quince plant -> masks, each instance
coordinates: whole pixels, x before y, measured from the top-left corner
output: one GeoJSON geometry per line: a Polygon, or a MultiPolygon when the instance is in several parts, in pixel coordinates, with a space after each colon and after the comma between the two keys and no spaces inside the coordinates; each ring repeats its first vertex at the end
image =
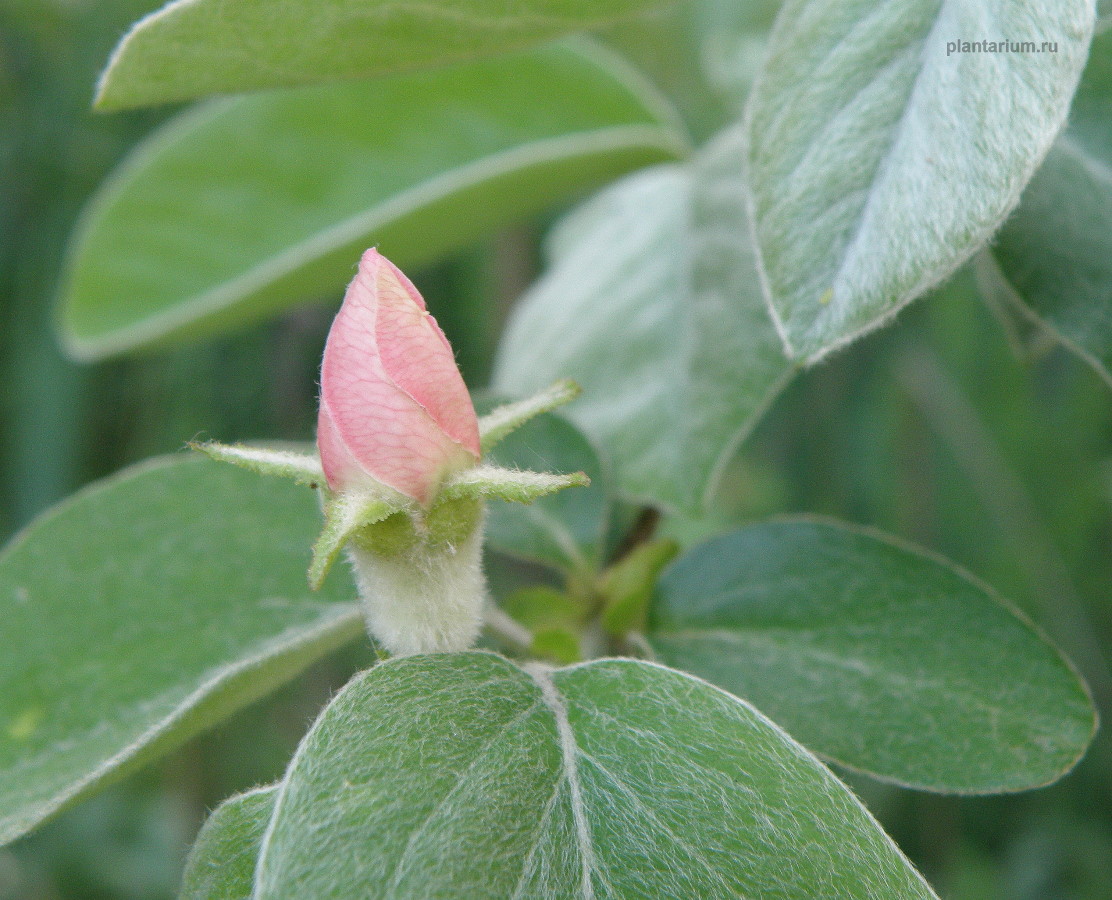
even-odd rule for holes
{"type": "Polygon", "coordinates": [[[479,421],[444,335],[416,288],[397,267],[372,248],[364,254],[327,339],[322,366],[317,455],[211,442],[194,446],[213,458],[268,475],[286,477],[320,490],[326,525],[313,548],[309,585],[318,589],[341,549],[347,547],[372,636],[395,655],[464,650],[478,638],[487,593],[480,565],[486,499],[527,503],[562,489],[590,483],[585,474],[537,473],[481,464],[481,456],[520,425],[575,398],[576,385],[563,381],[530,399],[500,407],[479,421]]]}
{"type": "Polygon", "coordinates": [[[98,660],[98,678],[87,679],[88,663],[53,667],[48,678],[10,678],[0,701],[10,739],[0,763],[25,777],[0,782],[0,837],[18,835],[118,774],[250,701],[365,629],[389,657],[352,679],[323,709],[278,781],[230,798],[212,813],[192,849],[181,888],[184,900],[404,897],[547,898],[774,897],[831,900],[936,898],[931,888],[844,783],[816,756],[914,789],[970,793],[1017,791],[1053,781],[1074,766],[1096,726],[1091,698],[1069,662],[1025,619],[978,581],[930,554],[883,535],[824,519],[798,518],[749,525],[685,547],[653,537],[655,514],[627,517],[606,551],[604,477],[588,441],[551,413],[578,393],[567,380],[478,418],[447,342],[414,285],[374,248],[364,254],[328,336],[322,366],[316,455],[262,446],[198,444],[208,457],[154,461],[93,487],[35,523],[0,556],[0,584],[13,630],[37,635],[38,622],[88,616],[84,629],[64,629],[54,659],[98,660]],[[495,548],[554,562],[566,577],[489,598],[481,564],[488,500],[550,505],[507,523],[493,510],[495,548]],[[601,476],[532,471],[483,461],[514,443],[519,427],[530,451],[559,446],[601,476]],[[345,579],[325,576],[346,549],[359,601],[345,579]],[[76,547],[97,565],[58,565],[57,547],[76,547]],[[506,654],[474,648],[485,623],[506,654]],[[173,519],[172,540],[151,525],[173,519]],[[301,551],[311,546],[307,593],[301,551]]]}
{"type": "MultiPolygon", "coordinates": [[[[0,843],[15,840],[112,780],[182,743],[368,633],[381,656],[323,708],[274,782],[230,797],[211,813],[186,863],[182,900],[937,900],[937,894],[836,771],[847,770],[909,791],[1000,795],[1050,785],[1072,769],[1092,742],[1098,716],[1087,686],[1071,662],[1034,623],[976,577],[931,552],[862,526],[814,516],[752,520],[721,502],[740,446],[786,385],[937,288],[955,322],[962,303],[985,299],[1019,344],[1018,310],[1112,380],[1112,34],[1092,0],[695,0],[644,26],[699,37],[686,71],[658,73],[695,91],[681,111],[612,45],[585,36],[542,42],[659,9],[659,0],[177,0],[141,19],[119,43],[96,89],[103,110],[269,89],[210,101],[169,117],[100,188],[77,227],[61,285],[61,342],[76,359],[90,360],[210,335],[304,301],[340,295],[357,253],[375,243],[408,268],[483,239],[493,230],[600,188],[549,231],[546,264],[513,307],[492,359],[491,390],[515,400],[479,417],[445,336],[415,286],[375,248],[363,253],[323,349],[315,451],[215,442],[118,471],[29,523],[0,554],[0,843]],[[1002,52],[948,52],[954,41],[1004,43],[1002,52]]],[[[885,436],[886,414],[852,448],[885,436]]],[[[682,65],[650,41],[639,55],[682,65]]],[[[917,387],[923,357],[900,356],[917,387]]],[[[979,478],[988,440],[969,452],[979,478]]]]}

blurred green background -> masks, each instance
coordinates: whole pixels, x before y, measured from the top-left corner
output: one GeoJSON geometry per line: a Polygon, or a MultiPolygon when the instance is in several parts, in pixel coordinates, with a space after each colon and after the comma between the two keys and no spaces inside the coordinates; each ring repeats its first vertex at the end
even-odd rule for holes
{"type": "MultiPolygon", "coordinates": [[[[1039,621],[1084,671],[1106,720],[1112,716],[1112,393],[1096,374],[1014,316],[980,302],[973,277],[965,271],[887,328],[803,375],[781,397],[734,462],[722,486],[720,522],[734,523],[781,512],[819,512],[888,530],[941,552],[982,577],[1039,621]]],[[[42,509],[89,481],[152,454],[178,451],[194,437],[309,439],[315,417],[316,368],[334,306],[302,310],[228,338],[94,366],[77,366],[62,357],[52,332],[54,293],[68,235],[85,199],[131,144],[168,114],[165,110],[96,117],[88,111],[94,77],[125,26],[152,6],[139,0],[0,0],[0,537],[5,539],[42,509]]],[[[311,670],[295,684],[7,849],[0,849],[0,898],[157,898],[174,896],[185,852],[207,810],[230,793],[278,777],[301,734],[330,693],[372,658],[369,647],[356,647],[311,670]]],[[[1013,797],[964,799],[911,793],[850,776],[850,781],[944,897],[1010,900],[1112,898],[1112,744],[1105,729],[1078,770],[1051,788],[1013,797]]],[[[675,98],[700,139],[725,122],[759,43],[728,25],[746,17],[726,3],[711,2],[666,12],[609,35],[675,98]]],[[[470,385],[484,386],[505,311],[538,270],[545,217],[504,230],[414,277],[451,339],[470,385]]],[[[714,530],[713,522],[686,524],[693,531],[714,530]]]]}

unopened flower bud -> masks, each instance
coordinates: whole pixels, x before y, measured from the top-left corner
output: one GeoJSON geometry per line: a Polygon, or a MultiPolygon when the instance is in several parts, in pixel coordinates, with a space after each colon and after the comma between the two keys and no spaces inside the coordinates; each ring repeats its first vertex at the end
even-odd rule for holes
{"type": "Polygon", "coordinates": [[[481,454],[476,414],[447,340],[415,287],[399,269],[372,248],[364,254],[329,334],[322,363],[318,442],[321,461],[330,489],[340,491],[386,485],[428,507],[446,475],[476,465],[481,454]]]}
{"type": "Polygon", "coordinates": [[[322,365],[317,458],[284,449],[210,443],[194,445],[214,458],[266,474],[292,478],[316,488],[327,482],[321,498],[326,523],[314,546],[308,576],[311,587],[319,587],[339,553],[346,548],[365,607],[369,631],[380,644],[395,655],[463,650],[473,645],[479,632],[487,590],[482,570],[482,536],[487,498],[525,503],[563,488],[589,483],[584,473],[561,475],[479,465],[481,453],[524,422],[573,398],[578,390],[572,382],[560,382],[535,397],[499,407],[479,422],[448,342],[415,287],[398,268],[372,249],[365,252],[328,336],[322,365]]]}

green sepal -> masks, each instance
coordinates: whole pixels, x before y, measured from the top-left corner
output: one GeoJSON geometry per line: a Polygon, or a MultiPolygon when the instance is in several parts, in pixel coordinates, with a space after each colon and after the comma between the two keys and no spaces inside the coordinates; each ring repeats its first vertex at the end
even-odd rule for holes
{"type": "Polygon", "coordinates": [[[231,445],[211,442],[189,442],[189,447],[205,454],[216,461],[229,463],[264,475],[288,478],[315,489],[326,483],[319,456],[295,451],[237,444],[231,445]]]}
{"type": "Polygon", "coordinates": [[[521,503],[529,503],[536,499],[569,487],[590,485],[590,479],[582,472],[562,474],[523,471],[487,465],[481,465],[455,474],[445,483],[440,496],[446,500],[468,497],[476,499],[498,499],[521,503]]]}
{"type": "Polygon", "coordinates": [[[312,550],[312,558],[308,573],[309,586],[315,590],[319,588],[344,544],[355,534],[367,526],[380,522],[395,513],[408,508],[410,504],[400,495],[395,497],[376,492],[361,492],[348,490],[342,493],[328,494],[324,506],[325,525],[312,550]]]}
{"type": "Polygon", "coordinates": [[[610,635],[621,636],[631,631],[644,630],[646,611],[658,578],[665,566],[675,558],[679,551],[679,546],[674,540],[657,540],[638,545],[625,556],[610,567],[601,578],[598,587],[606,600],[602,620],[603,627],[610,635]]]}
{"type": "Polygon", "coordinates": [[[502,405],[479,419],[480,444],[484,455],[510,433],[542,413],[549,412],[575,399],[581,392],[580,386],[571,380],[560,380],[527,399],[502,405]]]}
{"type": "Polygon", "coordinates": [[[349,538],[354,546],[367,553],[384,558],[402,558],[445,550],[463,544],[480,526],[485,509],[480,499],[471,497],[450,497],[441,491],[431,509],[426,512],[413,504],[406,503],[398,508],[405,514],[388,515],[349,532],[349,538]]]}
{"type": "MultiPolygon", "coordinates": [[[[380,489],[364,491],[350,490],[334,493],[327,489],[322,467],[318,456],[289,450],[205,442],[188,445],[212,458],[265,475],[285,477],[322,491],[325,525],[313,548],[307,581],[314,590],[319,588],[343,546],[357,534],[368,544],[386,536],[380,529],[372,534],[364,529],[400,512],[414,513],[414,505],[409,499],[384,485],[380,489]]],[[[435,521],[454,522],[456,507],[491,498],[526,503],[568,487],[589,485],[590,480],[585,473],[559,474],[522,471],[481,464],[454,474],[447,480],[438,494],[431,510],[421,518],[425,528],[435,521]]],[[[502,407],[483,420],[496,419],[493,428],[497,440],[533,417],[573,398],[579,390],[572,382],[559,382],[534,398],[502,407]]]]}

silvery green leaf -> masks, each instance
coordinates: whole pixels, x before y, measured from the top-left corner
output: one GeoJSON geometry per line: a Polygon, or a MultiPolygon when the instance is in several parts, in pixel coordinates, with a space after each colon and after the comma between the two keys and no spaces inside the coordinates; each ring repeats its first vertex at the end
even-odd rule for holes
{"type": "Polygon", "coordinates": [[[927,900],[935,895],[854,796],[807,751],[749,705],[695,678],[650,663],[609,659],[554,670],[534,665],[525,670],[493,654],[471,652],[395,659],[359,676],[340,693],[303,740],[284,779],[256,867],[254,900],[382,898],[700,898],[755,897],[800,900],[927,900]]]}
{"type": "Polygon", "coordinates": [[[197,837],[186,863],[179,900],[250,900],[253,888],[253,876],[259,849],[272,813],[278,786],[270,785],[229,798],[212,812],[197,837]]]}
{"type": "Polygon", "coordinates": [[[298,88],[204,102],[174,117],[137,145],[90,201],[72,241],[61,293],[60,331],[70,353],[85,359],[100,358],[159,342],[219,331],[272,314],[296,303],[340,295],[363,249],[376,244],[403,269],[421,264],[477,238],[489,230],[636,168],[683,155],[687,140],[669,103],[622,59],[589,41],[579,40],[459,66],[368,81],[298,88]]]}
{"type": "Polygon", "coordinates": [[[116,48],[97,86],[96,106],[106,110],[178,101],[209,95],[380,75],[498,54],[570,32],[582,31],[660,4],[660,0],[529,0],[508,5],[500,0],[287,0],[279,10],[266,3],[219,0],[173,0],[134,24],[116,48]]]}
{"type": "Polygon", "coordinates": [[[316,499],[308,489],[192,455],[149,461],[90,486],[39,517],[0,553],[0,613],[7,647],[0,659],[0,844],[13,839],[115,777],[166,752],[297,674],[309,663],[363,633],[362,615],[349,582],[335,579],[314,595],[305,583],[305,569],[320,520],[316,499]]]}
{"type": "Polygon", "coordinates": [[[1095,18],[1093,0],[893,0],[787,0],[772,32],[767,61],[747,104],[751,204],[763,286],[787,352],[793,358],[811,361],[884,322],[904,305],[950,274],[991,236],[1017,201],[1062,126],[1086,56],[1095,18]],[[962,45],[987,39],[1030,48],[961,53],[962,45]]]}
{"type": "Polygon", "coordinates": [[[1019,208],[1006,222],[992,243],[992,256],[1012,290],[1008,297],[1112,383],[1112,126],[1112,31],[1095,39],[1090,57],[1075,100],[1068,129],[1059,137],[1046,160],[1024,192],[1019,208]]]}
{"type": "Polygon", "coordinates": [[[575,211],[552,235],[552,265],[516,308],[502,341],[494,381],[497,389],[521,396],[560,378],[572,378],[584,392],[564,413],[613,460],[616,488],[627,497],[680,508],[699,509],[713,490],[720,469],[792,372],[765,309],[750,248],[743,199],[744,152],[739,128],[721,135],[690,164],[660,167],[627,177],[575,211]]]}

